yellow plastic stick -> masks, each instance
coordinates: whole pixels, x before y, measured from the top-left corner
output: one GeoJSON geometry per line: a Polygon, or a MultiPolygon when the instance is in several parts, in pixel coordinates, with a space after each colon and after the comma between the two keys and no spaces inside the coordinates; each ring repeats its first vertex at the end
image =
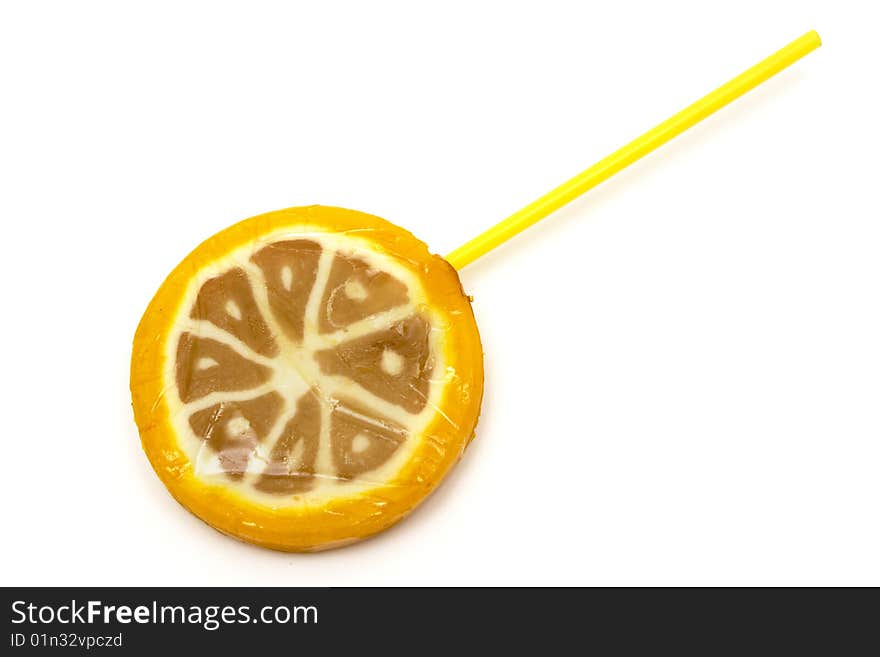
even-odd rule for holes
{"type": "Polygon", "coordinates": [[[601,183],[773,76],[820,46],[822,41],[816,31],[810,31],[752,67],[608,156],[447,255],[446,259],[454,267],[459,270],[550,214],[601,183]]]}

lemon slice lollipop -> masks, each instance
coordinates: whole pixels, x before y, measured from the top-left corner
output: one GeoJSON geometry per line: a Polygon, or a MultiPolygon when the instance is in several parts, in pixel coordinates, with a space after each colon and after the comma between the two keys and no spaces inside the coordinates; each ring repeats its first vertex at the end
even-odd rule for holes
{"type": "Polygon", "coordinates": [[[470,304],[452,267],[409,233],[377,217],[338,208],[310,207],[273,212],[241,222],[205,241],[172,272],[151,303],[135,336],[132,370],[134,408],[145,451],[168,489],[183,505],[220,531],[268,547],[287,550],[306,550],[343,544],[380,531],[408,512],[439,482],[473,436],[482,397],[482,350],[470,304]]]}
{"type": "Polygon", "coordinates": [[[222,231],[197,247],[166,279],[145,312],[134,338],[131,374],[133,406],[145,453],[165,485],[179,502],[214,528],[243,540],[278,550],[305,551],[341,546],[379,532],[402,518],[436,487],[473,438],[483,393],[482,347],[469,300],[463,291],[456,271],[653,150],[818,47],[819,35],[810,32],[447,256],[435,256],[409,232],[377,217],[349,210],[319,206],[278,211],[251,218],[222,231]]]}

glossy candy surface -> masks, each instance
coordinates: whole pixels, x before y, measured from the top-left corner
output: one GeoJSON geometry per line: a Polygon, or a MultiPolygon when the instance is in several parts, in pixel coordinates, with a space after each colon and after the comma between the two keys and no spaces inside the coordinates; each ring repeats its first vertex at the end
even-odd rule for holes
{"type": "Polygon", "coordinates": [[[254,217],[222,231],[199,246],[166,279],[146,311],[136,333],[132,357],[131,386],[135,415],[145,452],[165,485],[181,504],[220,531],[263,546],[281,550],[308,551],[344,545],[379,532],[409,513],[440,481],[473,437],[482,397],[482,349],[470,305],[454,268],[406,231],[377,217],[349,210],[316,206],[284,210],[254,217]]]}

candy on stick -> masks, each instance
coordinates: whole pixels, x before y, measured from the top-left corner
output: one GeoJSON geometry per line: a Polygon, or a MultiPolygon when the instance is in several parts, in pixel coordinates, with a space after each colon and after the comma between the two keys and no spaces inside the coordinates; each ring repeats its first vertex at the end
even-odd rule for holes
{"type": "Polygon", "coordinates": [[[399,521],[430,493],[460,457],[474,434],[483,393],[482,348],[468,297],[463,292],[457,271],[726,105],[821,45],[817,33],[810,32],[443,258],[405,230],[379,218],[351,210],[318,206],[280,210],[242,221],[208,239],[187,256],[164,281],[143,316],[134,339],[131,374],[133,406],[145,453],[165,485],[180,503],[214,528],[240,539],[278,550],[309,551],[341,546],[370,536],[399,521]]]}

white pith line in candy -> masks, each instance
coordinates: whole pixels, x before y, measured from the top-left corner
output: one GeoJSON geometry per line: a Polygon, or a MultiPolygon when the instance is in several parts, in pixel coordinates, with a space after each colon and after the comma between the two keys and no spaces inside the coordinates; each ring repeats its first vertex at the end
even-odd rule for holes
{"type": "MultiPolygon", "coordinates": [[[[336,252],[324,247],[321,253],[316,271],[316,277],[304,313],[303,336],[303,346],[309,349],[314,341],[314,336],[318,334],[319,318],[321,302],[325,294],[336,252]]],[[[329,398],[330,391],[322,390],[319,397],[321,420],[318,449],[315,460],[315,471],[323,473],[333,472],[330,425],[332,409],[329,398]]]]}
{"type": "MultiPolygon", "coordinates": [[[[389,419],[401,425],[407,430],[411,430],[412,424],[419,414],[413,414],[396,404],[387,401],[358,386],[351,390],[346,390],[342,396],[352,398],[369,408],[373,408],[389,419]]],[[[339,390],[352,383],[348,378],[341,376],[324,374],[325,388],[329,398],[338,399],[339,390]]],[[[346,410],[350,415],[360,416],[350,410],[346,410]]],[[[371,424],[377,423],[373,419],[368,418],[371,424]]]]}
{"type": "Polygon", "coordinates": [[[252,388],[236,391],[217,391],[195,400],[184,405],[183,410],[190,416],[199,411],[204,410],[218,404],[248,401],[255,399],[268,393],[275,391],[276,386],[271,381],[252,388]]]}
{"type": "Polygon", "coordinates": [[[327,398],[322,395],[320,399],[321,423],[319,437],[318,449],[315,460],[314,469],[315,473],[330,473],[334,472],[331,444],[331,432],[330,427],[332,408],[331,404],[327,398]]]}
{"type": "Polygon", "coordinates": [[[276,370],[276,359],[267,357],[256,352],[238,338],[208,321],[199,319],[189,319],[179,323],[182,332],[188,332],[196,336],[210,339],[219,342],[232,349],[240,356],[246,359],[272,369],[276,370]]]}
{"type": "Polygon", "coordinates": [[[399,322],[411,317],[416,311],[416,306],[412,303],[408,303],[354,322],[347,327],[331,333],[321,334],[316,331],[311,335],[305,335],[304,347],[311,350],[316,351],[323,349],[336,347],[341,343],[355,339],[383,329],[389,328],[399,322]]]}
{"type": "Polygon", "coordinates": [[[269,462],[271,453],[284,431],[288,423],[297,414],[297,407],[285,397],[282,409],[274,425],[264,440],[258,442],[251,456],[248,460],[243,480],[244,484],[252,484],[264,471],[269,462]]]}
{"type": "MultiPolygon", "coordinates": [[[[244,267],[247,278],[253,292],[258,311],[262,316],[279,346],[281,353],[274,361],[278,362],[283,356],[285,350],[296,352],[293,359],[285,359],[284,363],[280,363],[274,368],[273,387],[278,389],[277,378],[289,378],[289,371],[285,371],[282,364],[287,363],[288,368],[294,368],[307,387],[311,378],[301,371],[302,364],[310,357],[307,353],[304,359],[300,353],[301,349],[287,339],[272,312],[268,297],[268,288],[262,270],[249,261],[244,267]]],[[[277,419],[268,436],[263,440],[259,442],[259,451],[265,455],[267,463],[269,457],[282,434],[284,426],[296,413],[298,399],[288,399],[288,395],[281,394],[285,401],[285,406],[291,406],[290,415],[283,424],[277,419]]],[[[315,286],[313,285],[309,301],[313,295],[315,286]]],[[[247,465],[250,472],[251,459],[247,465]]],[[[302,327],[305,335],[306,326],[302,327]]],[[[319,398],[324,397],[319,393],[319,398]]]]}
{"type": "MultiPolygon", "coordinates": [[[[354,418],[368,424],[377,424],[374,418],[363,414],[352,409],[346,409],[346,414],[353,418],[354,418]]],[[[391,427],[386,427],[395,433],[399,433],[395,428],[391,427]]]]}
{"type": "MultiPolygon", "coordinates": [[[[423,413],[412,414],[399,406],[378,397],[346,377],[328,375],[321,372],[312,356],[319,349],[336,347],[343,342],[391,327],[417,312],[417,304],[411,302],[353,323],[346,328],[324,335],[319,332],[319,315],[336,250],[323,245],[314,281],[304,313],[302,345],[295,345],[283,332],[271,311],[266,283],[261,269],[250,261],[238,263],[244,270],[252,289],[257,309],[282,351],[276,358],[268,358],[256,352],[232,334],[205,320],[188,319],[179,323],[180,330],[215,340],[231,348],[244,358],[272,369],[273,375],[269,382],[248,390],[215,392],[183,406],[188,414],[222,403],[248,401],[277,390],[283,399],[283,406],[268,435],[259,442],[247,465],[243,483],[252,484],[263,471],[275,446],[283,434],[288,422],[296,416],[298,397],[294,399],[280,391],[279,379],[289,379],[290,369],[296,369],[305,386],[322,384],[318,397],[321,409],[321,427],[315,466],[316,474],[333,472],[330,432],[330,418],[334,405],[331,400],[344,387],[344,396],[376,410],[411,432],[423,413]]],[[[335,480],[334,475],[318,474],[321,479],[335,480]]],[[[207,441],[202,441],[198,455],[205,449],[207,441]]],[[[373,418],[363,417],[372,424],[376,422],[373,418]]]]}
{"type": "Polygon", "coordinates": [[[241,265],[244,271],[249,284],[253,293],[255,303],[258,311],[269,330],[277,342],[284,336],[283,331],[276,321],[269,302],[268,295],[268,288],[263,275],[262,271],[258,266],[249,261],[241,265]]]}
{"type": "Polygon", "coordinates": [[[316,270],[315,279],[304,312],[303,340],[304,346],[308,346],[311,335],[318,333],[320,307],[330,276],[333,262],[337,253],[323,245],[316,270]],[[313,330],[309,330],[310,326],[313,330]]]}

